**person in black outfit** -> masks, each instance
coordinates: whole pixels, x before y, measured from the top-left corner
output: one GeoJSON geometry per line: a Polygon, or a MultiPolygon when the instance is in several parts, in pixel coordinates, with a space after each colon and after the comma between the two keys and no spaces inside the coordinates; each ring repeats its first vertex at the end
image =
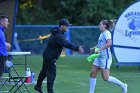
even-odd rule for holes
{"type": "Polygon", "coordinates": [[[81,46],[77,46],[74,44],[70,42],[69,42],[65,39],[64,32],[66,32],[67,31],[69,26],[71,25],[67,19],[61,19],[59,22],[59,27],[56,27],[52,28],[50,32],[51,32],[51,36],[49,38],[47,46],[45,49],[45,51],[43,53],[43,63],[42,70],[41,70],[39,75],[38,78],[37,83],[34,88],[36,90],[40,93],[43,93],[41,88],[43,80],[47,77],[47,89],[48,93],[54,93],[53,88],[54,83],[56,76],[56,61],[59,57],[62,51],[63,47],[68,48],[75,51],[80,51],[78,52],[82,53],[84,52],[82,47],[81,46]]]}

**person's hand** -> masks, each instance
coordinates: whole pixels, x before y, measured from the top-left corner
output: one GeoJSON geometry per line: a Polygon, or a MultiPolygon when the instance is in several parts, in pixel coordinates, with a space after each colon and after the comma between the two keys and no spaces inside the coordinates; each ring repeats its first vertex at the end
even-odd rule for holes
{"type": "Polygon", "coordinates": [[[6,47],[8,51],[9,50],[11,49],[11,44],[10,43],[6,43],[6,47]]]}
{"type": "Polygon", "coordinates": [[[83,50],[82,46],[79,47],[79,51],[82,55],[84,52],[84,48],[83,50]]]}
{"type": "Polygon", "coordinates": [[[97,48],[97,45],[93,46],[95,47],[90,48],[90,53],[91,55],[94,51],[95,53],[95,49],[97,48]]]}
{"type": "Polygon", "coordinates": [[[94,50],[96,54],[100,53],[100,49],[96,48],[94,49],[96,50],[94,50]]]}
{"type": "Polygon", "coordinates": [[[95,47],[91,47],[93,48],[90,48],[90,54],[92,54],[95,49],[95,47]]]}

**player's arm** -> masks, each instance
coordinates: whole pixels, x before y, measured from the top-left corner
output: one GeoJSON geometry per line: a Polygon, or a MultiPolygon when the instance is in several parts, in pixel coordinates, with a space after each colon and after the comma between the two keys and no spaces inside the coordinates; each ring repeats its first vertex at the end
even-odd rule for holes
{"type": "Polygon", "coordinates": [[[71,49],[72,50],[79,51],[79,46],[76,45],[70,42],[67,41],[69,40],[66,40],[64,36],[60,34],[59,33],[56,37],[56,40],[58,41],[56,41],[60,46],[71,49]]]}
{"type": "Polygon", "coordinates": [[[70,42],[67,42],[69,41],[65,39],[64,36],[60,35],[62,36],[57,36],[57,43],[63,47],[68,48],[75,51],[79,51],[82,55],[84,52],[84,51],[82,47],[83,46],[78,46],[70,42]]]}

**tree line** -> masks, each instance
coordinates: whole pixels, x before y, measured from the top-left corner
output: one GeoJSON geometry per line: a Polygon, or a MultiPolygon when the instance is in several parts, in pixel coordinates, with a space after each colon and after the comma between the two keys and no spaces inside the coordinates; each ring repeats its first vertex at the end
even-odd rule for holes
{"type": "Polygon", "coordinates": [[[75,25],[98,25],[99,22],[104,19],[117,19],[124,10],[130,5],[136,2],[138,0],[19,0],[18,7],[17,17],[17,21],[16,24],[29,24],[36,25],[34,24],[48,25],[57,24],[59,19],[64,18],[65,18],[69,19],[72,24],[75,25]]]}

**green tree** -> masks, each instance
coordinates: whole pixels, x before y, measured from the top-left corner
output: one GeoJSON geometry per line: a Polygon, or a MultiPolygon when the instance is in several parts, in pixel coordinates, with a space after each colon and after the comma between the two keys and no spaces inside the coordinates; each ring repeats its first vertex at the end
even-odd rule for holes
{"type": "Polygon", "coordinates": [[[70,22],[74,24],[75,25],[98,25],[99,21],[103,19],[107,19],[118,18],[121,13],[131,4],[137,1],[135,0],[52,0],[21,0],[23,1],[19,1],[19,6],[17,18],[17,24],[56,24],[58,20],[62,18],[66,18],[70,20],[70,22]]]}

